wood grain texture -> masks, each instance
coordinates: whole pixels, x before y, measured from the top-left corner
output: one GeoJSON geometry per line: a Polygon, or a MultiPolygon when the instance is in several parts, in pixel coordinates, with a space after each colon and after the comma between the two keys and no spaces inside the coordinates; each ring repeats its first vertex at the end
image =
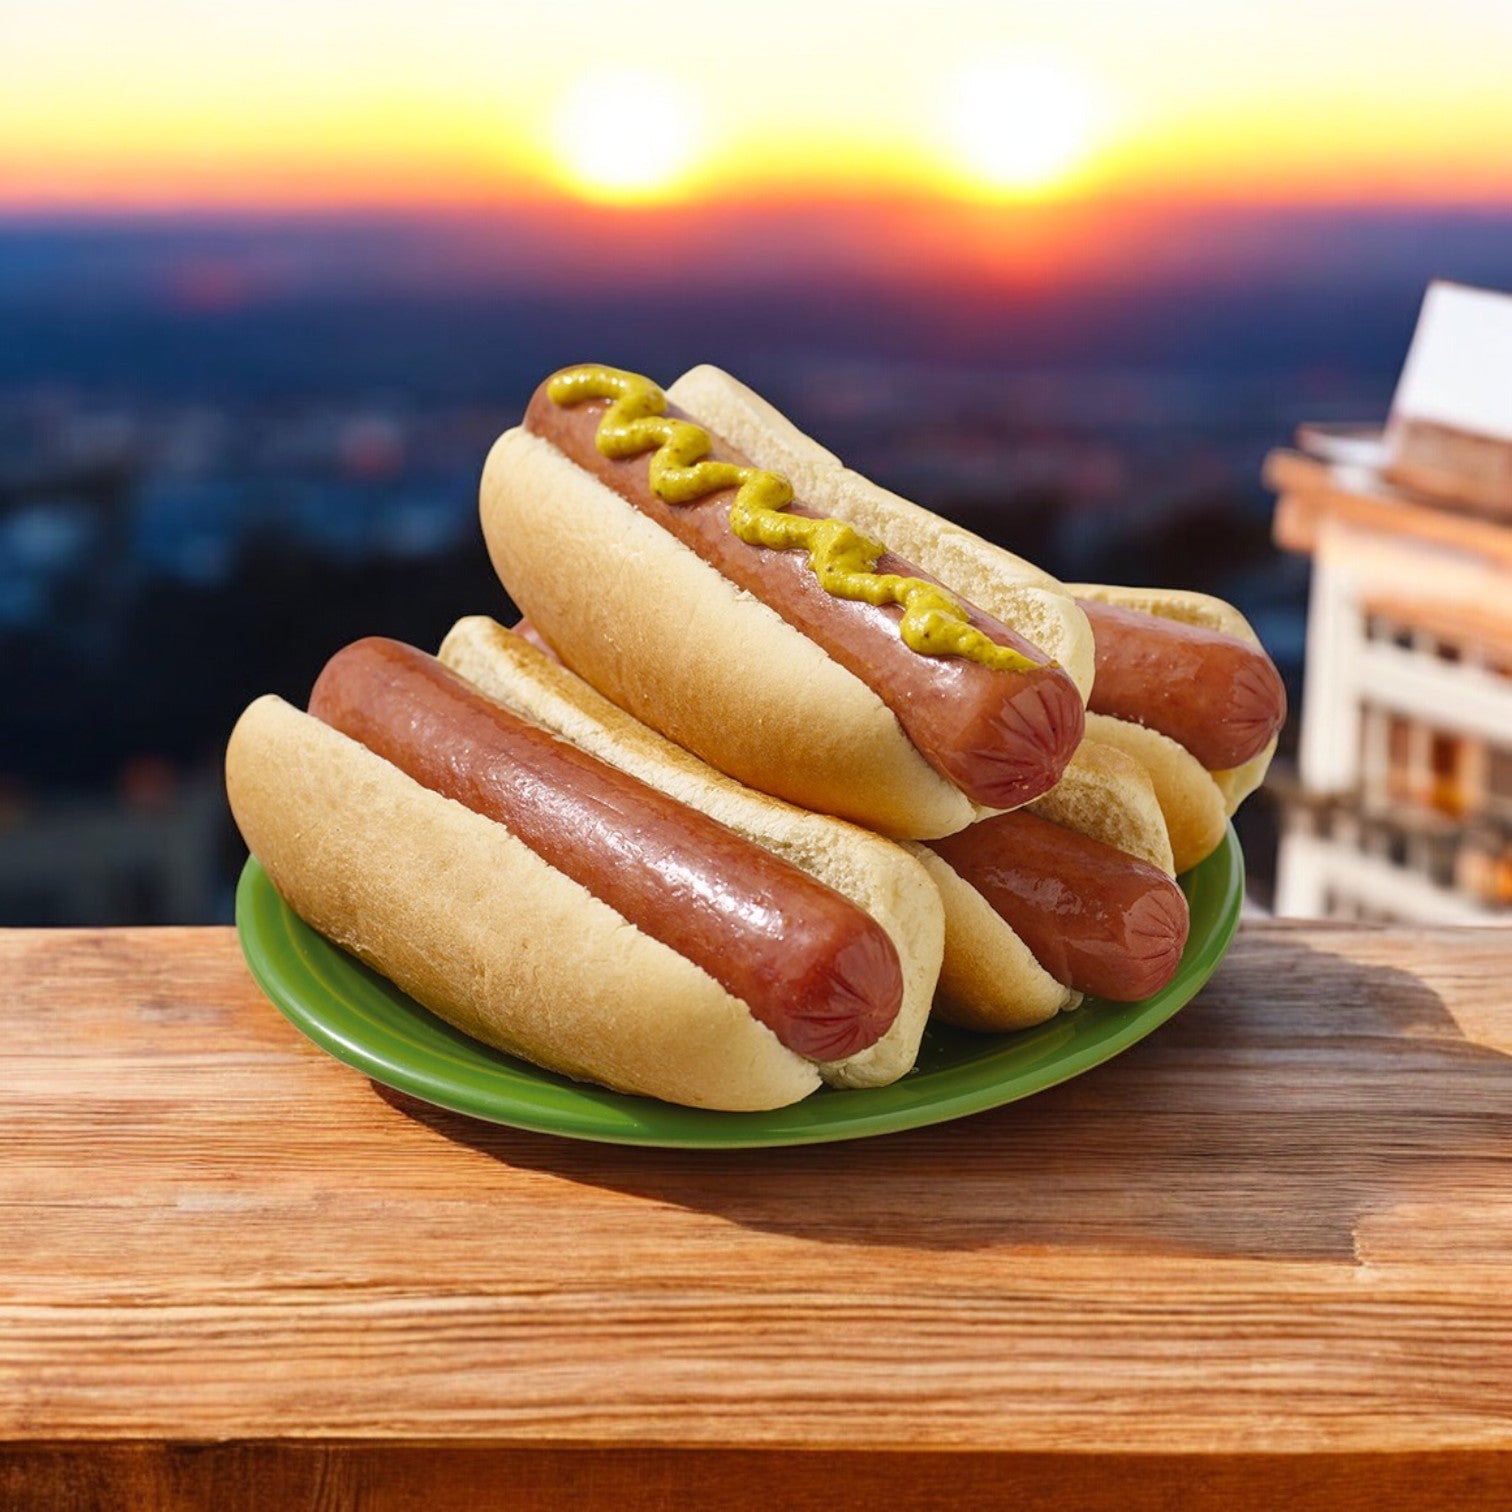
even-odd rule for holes
{"type": "Polygon", "coordinates": [[[942,1509],[1006,1507],[1018,1512],[1073,1508],[1078,1512],[1278,1512],[1382,1512],[1386,1509],[1506,1507],[1504,1467],[1496,1453],[1235,1455],[1223,1456],[942,1453],[911,1451],[771,1451],[699,1449],[496,1448],[258,1443],[226,1445],[110,1444],[84,1452],[75,1446],[48,1446],[0,1456],[0,1507],[65,1512],[292,1512],[471,1512],[499,1506],[518,1512],[607,1507],[623,1512],[679,1512],[758,1507],[793,1512],[937,1512],[942,1509]]]}
{"type": "Polygon", "coordinates": [[[268,1470],[328,1488],[290,1505],[347,1506],[373,1455],[407,1445],[515,1459],[594,1450],[619,1506],[650,1505],[677,1452],[697,1451],[714,1484],[761,1450],[809,1449],[800,1466],[875,1447],[918,1463],[1080,1466],[1065,1485],[1146,1487],[1116,1505],[1165,1506],[1131,1466],[1164,1464],[1192,1496],[1217,1463],[1253,1462],[1246,1486],[1275,1489],[1371,1455],[1384,1484],[1459,1486],[1458,1505],[1500,1505],[1512,1472],[1512,944],[1496,932],[1281,925],[1247,925],[1210,989],[1154,1037],[1111,1064],[1027,1102],[929,1130],[850,1144],[771,1152],[659,1152],[571,1143],[471,1122],[378,1090],[307,1043],[259,996],[227,930],[0,932],[9,1026],[0,1054],[0,1445],[0,1492],[53,1472],[89,1506],[90,1485],[140,1486],[130,1505],[175,1506],[191,1440],[269,1454],[268,1470]]]}

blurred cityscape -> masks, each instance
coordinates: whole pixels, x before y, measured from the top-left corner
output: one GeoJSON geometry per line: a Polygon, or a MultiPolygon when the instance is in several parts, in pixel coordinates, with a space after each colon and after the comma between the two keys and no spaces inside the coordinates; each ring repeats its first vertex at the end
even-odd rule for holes
{"type": "MultiPolygon", "coordinates": [[[[512,612],[485,559],[475,522],[476,480],[490,440],[517,417],[534,382],[560,363],[595,356],[669,379],[693,360],[716,360],[746,378],[853,465],[1068,578],[1193,586],[1231,598],[1250,616],[1298,696],[1308,564],[1273,548],[1261,460],[1303,421],[1373,421],[1383,416],[1427,275],[1512,251],[1512,216],[1462,237],[1400,232],[1370,278],[1330,264],[1310,282],[1170,278],[1125,289],[1073,287],[1009,296],[905,282],[880,291],[833,274],[796,286],[650,290],[629,314],[600,288],[572,297],[539,280],[529,297],[474,277],[401,287],[375,274],[371,246],[348,278],[340,255],[290,292],[251,288],[259,244],[228,233],[207,258],[200,234],[142,231],[157,260],[116,229],[18,226],[0,232],[0,442],[0,925],[227,921],[242,853],[219,792],[219,752],[239,709],[270,689],[301,703],[325,658],[350,638],[379,632],[433,647],[458,614],[512,612]]],[[[1267,897],[1274,868],[1273,817],[1262,803],[1245,812],[1256,894],[1267,897]]]]}

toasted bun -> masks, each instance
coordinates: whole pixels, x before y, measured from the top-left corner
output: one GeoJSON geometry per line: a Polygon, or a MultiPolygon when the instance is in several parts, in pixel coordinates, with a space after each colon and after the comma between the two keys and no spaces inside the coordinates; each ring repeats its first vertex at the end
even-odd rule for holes
{"type": "Polygon", "coordinates": [[[1152,779],[1144,766],[1123,752],[1096,739],[1084,739],[1060,782],[1050,793],[1028,805],[1029,811],[1141,859],[1174,877],[1176,873],[1171,839],[1152,779]]]}
{"type": "Polygon", "coordinates": [[[1259,645],[1260,641],[1247,619],[1232,605],[1214,596],[1186,590],[1133,587],[1099,584],[1070,584],[1065,587],[1073,596],[1175,620],[1259,645]]]}
{"type": "Polygon", "coordinates": [[[1067,589],[1039,568],[844,467],[836,457],[801,432],[766,401],[721,369],[704,364],[683,375],[667,390],[670,400],[751,458],[755,465],[786,474],[799,497],[815,508],[849,521],[1004,623],[1059,663],[1073,679],[1085,702],[1093,681],[1094,643],[1090,626],[1067,589]]]}
{"type": "Polygon", "coordinates": [[[1079,1004],[1082,996],[1054,979],[1038,962],[1022,940],[981,895],[943,859],[923,845],[911,843],[905,847],[921,861],[937,887],[945,909],[945,950],[935,1010],[943,1021],[982,1032],[1005,1032],[1033,1026],[1079,1004]]]}
{"type": "Polygon", "coordinates": [[[441,659],[491,697],[771,851],[847,897],[879,923],[897,948],[904,979],[903,1004],[893,1025],[879,1042],[847,1060],[820,1067],[824,1080],[835,1086],[860,1087],[891,1083],[913,1066],[938,976],[943,946],[944,922],[939,897],[924,870],[897,846],[841,820],[808,812],[740,785],[639,723],[527,642],[484,616],[459,620],[441,646],[441,659]]]}
{"type": "Polygon", "coordinates": [[[1087,738],[1118,750],[1141,765],[1148,773],[1167,828],[1176,871],[1183,872],[1200,862],[1222,842],[1228,816],[1224,798],[1213,778],[1185,748],[1158,731],[1105,715],[1089,713],[1086,717],[1087,738]]]}
{"type": "MultiPolygon", "coordinates": [[[[849,818],[889,836],[925,838],[949,834],[994,811],[973,802],[925,762],[877,694],[771,609],[745,592],[543,439],[514,430],[496,442],[485,469],[480,510],[492,560],[511,596],[570,667],[618,704],[727,773],[809,809],[849,818]],[[680,605],[675,626],[655,611],[660,602],[680,605]]],[[[1015,629],[1064,666],[1085,698],[1092,676],[1092,635],[1084,615],[1049,576],[851,473],[755,395],[715,368],[698,368],[673,385],[669,397],[761,466],[787,472],[804,501],[854,522],[1015,629]]]]}
{"type": "Polygon", "coordinates": [[[271,695],[256,700],[237,722],[226,755],[227,788],[233,813],[250,848],[288,904],[312,927],[364,960],[441,1017],[481,1041],[573,1077],[686,1105],[734,1110],[768,1109],[798,1101],[820,1085],[819,1069],[791,1051],[704,971],[627,923],[616,911],[548,864],[500,825],[422,786],[355,741],[271,695]]]}
{"type": "MultiPolygon", "coordinates": [[[[1088,733],[1105,743],[1116,745],[1148,766],[1168,822],[1179,872],[1197,864],[1221,843],[1227,821],[1249,795],[1262,785],[1277,748],[1276,740],[1240,767],[1222,771],[1206,771],[1183,747],[1163,735],[1125,721],[1088,714],[1088,733]],[[1208,784],[1216,789],[1216,796],[1208,792],[1208,784]]],[[[1210,595],[1174,589],[1133,588],[1095,584],[1067,585],[1076,596],[1183,622],[1240,639],[1257,646],[1262,643],[1247,620],[1233,605],[1210,595]]]]}
{"type": "Polygon", "coordinates": [[[1262,785],[1279,743],[1278,738],[1272,740],[1264,750],[1239,767],[1210,773],[1223,798],[1226,814],[1231,818],[1242,802],[1262,785]]]}
{"type": "Polygon", "coordinates": [[[985,813],[928,765],[875,692],[767,606],[741,589],[547,441],[518,428],[503,435],[490,451],[481,488],[481,518],[492,562],[511,597],[567,664],[612,701],[742,782],[769,790],[780,784],[783,797],[808,809],[853,819],[886,834],[923,837],[951,834],[985,813]],[[680,605],[675,626],[658,606],[680,605]]]}
{"type": "MultiPolygon", "coordinates": [[[[1082,995],[1059,982],[1043,968],[1017,934],[976,889],[927,846],[908,847],[924,863],[939,890],[945,906],[946,934],[937,1010],[942,1018],[965,1028],[998,1032],[1030,1027],[1082,1002],[1082,995]]],[[[1093,739],[1085,739],[1056,789],[1028,806],[1030,812],[1133,855],[1174,876],[1172,849],[1151,779],[1143,764],[1093,739]]]]}

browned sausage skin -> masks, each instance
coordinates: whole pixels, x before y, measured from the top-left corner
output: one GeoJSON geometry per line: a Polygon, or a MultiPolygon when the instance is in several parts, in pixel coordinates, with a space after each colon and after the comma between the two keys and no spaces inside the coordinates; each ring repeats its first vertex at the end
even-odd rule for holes
{"type": "Polygon", "coordinates": [[[308,712],[394,764],[421,784],[503,824],[551,866],[571,877],[637,927],[707,971],[794,1052],[818,1061],[842,1060],[876,1042],[894,1022],[904,987],[896,948],[878,923],[832,889],[714,821],[496,704],[433,657],[395,641],[373,638],[354,643],[332,657],[315,685],[308,712]]]}
{"type": "Polygon", "coordinates": [[[1186,748],[1207,770],[1222,771],[1241,765],[1263,751],[1286,722],[1286,690],[1273,663],[1260,647],[1216,631],[1142,611],[1079,598],[1078,603],[1090,620],[1095,640],[1095,680],[1088,706],[1092,711],[1152,727],[1186,748]]]}
{"type": "Polygon", "coordinates": [[[974,887],[1024,942],[1041,966],[1057,981],[1085,994],[1115,1001],[1137,1001],[1162,988],[1174,977],[1187,939],[1190,913],[1180,887],[1156,867],[1078,832],[1022,811],[990,817],[947,838],[926,842],[964,880],[974,887]]]}
{"type": "MultiPolygon", "coordinates": [[[[896,628],[903,612],[896,606],[878,607],[834,596],[819,586],[801,553],[748,545],[733,533],[727,520],[733,489],[711,494],[690,504],[668,505],[651,490],[647,455],[615,462],[599,453],[595,434],[607,403],[593,400],[566,408],[553,403],[542,384],[531,400],[523,426],[549,443],[803,633],[876,692],[926,761],[975,802],[994,808],[1016,807],[1044,794],[1056,783],[1079,743],[1084,729],[1082,698],[1069,675],[1011,629],[967,603],[968,619],[995,641],[1018,650],[1038,664],[1030,671],[1000,671],[957,656],[923,656],[905,646],[896,628]]],[[[876,563],[879,571],[929,579],[929,573],[886,553],[876,563]]],[[[711,435],[713,459],[749,465],[745,456],[711,435]]],[[[797,501],[789,511],[812,517],[817,513],[797,501]]],[[[668,416],[697,421],[669,403],[668,416]]]]}

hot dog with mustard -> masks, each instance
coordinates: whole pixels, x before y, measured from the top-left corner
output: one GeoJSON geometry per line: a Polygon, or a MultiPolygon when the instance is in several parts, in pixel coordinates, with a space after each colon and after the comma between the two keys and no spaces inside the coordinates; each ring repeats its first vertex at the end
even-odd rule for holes
{"type": "Polygon", "coordinates": [[[719,768],[767,792],[896,836],[932,838],[1039,797],[1057,782],[1083,734],[1083,700],[1091,679],[1091,635],[1082,612],[1053,580],[852,474],[717,369],[696,369],[668,394],[638,375],[587,365],[561,371],[536,390],[522,424],[496,442],[485,470],[481,513],[491,556],[509,593],[561,659],[616,702],[719,768]]]}

